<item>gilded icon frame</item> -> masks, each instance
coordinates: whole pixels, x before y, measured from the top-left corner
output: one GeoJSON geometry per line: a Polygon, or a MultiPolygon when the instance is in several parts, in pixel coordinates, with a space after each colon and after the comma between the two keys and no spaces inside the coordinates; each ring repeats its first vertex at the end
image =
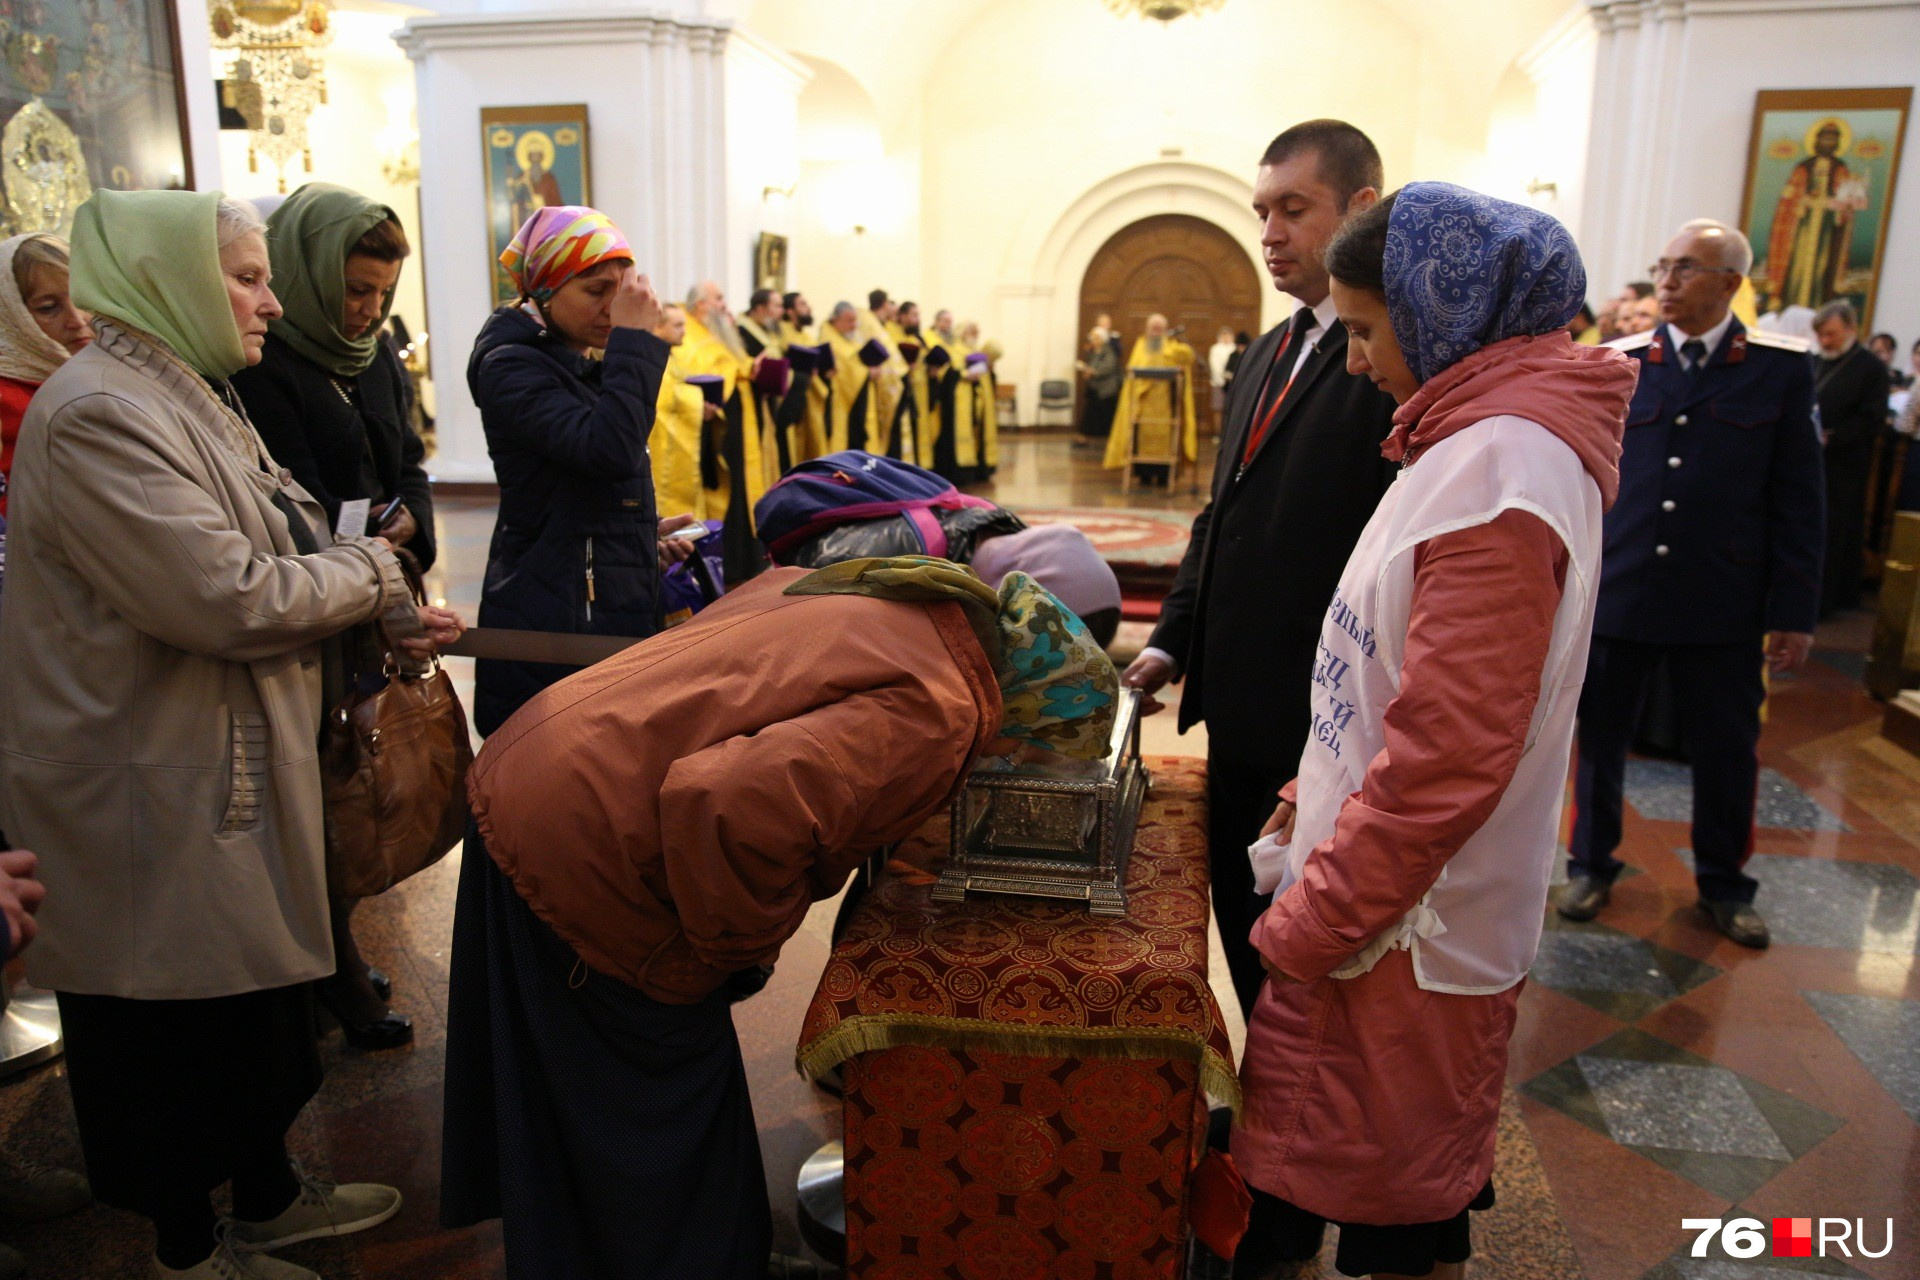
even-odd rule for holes
{"type": "Polygon", "coordinates": [[[1913,94],[1912,87],[1883,88],[1761,91],[1756,95],[1738,225],[1752,242],[1755,259],[1751,279],[1761,312],[1794,305],[1816,308],[1840,298],[1854,303],[1864,328],[1872,324],[1913,94]],[[1835,126],[1836,150],[1825,167],[1816,151],[1829,125],[1835,126]]]}
{"type": "Polygon", "coordinates": [[[586,104],[481,107],[480,118],[492,301],[495,306],[512,304],[519,295],[498,261],[527,215],[540,204],[591,205],[590,134],[586,104]],[[544,140],[547,153],[545,169],[536,176],[525,154],[540,140],[544,140]]]}

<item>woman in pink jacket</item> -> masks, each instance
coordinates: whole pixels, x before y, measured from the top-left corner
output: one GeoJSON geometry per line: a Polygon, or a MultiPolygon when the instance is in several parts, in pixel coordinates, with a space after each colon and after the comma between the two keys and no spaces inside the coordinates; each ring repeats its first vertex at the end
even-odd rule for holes
{"type": "Polygon", "coordinates": [[[1597,584],[1602,512],[1612,501],[1633,367],[1615,351],[1576,345],[1564,330],[1583,302],[1586,276],[1570,234],[1550,216],[1443,183],[1414,183],[1353,219],[1328,249],[1334,301],[1350,335],[1348,369],[1368,375],[1400,404],[1384,453],[1404,468],[1357,544],[1327,613],[1313,676],[1314,732],[1263,840],[1253,851],[1259,888],[1277,895],[1250,935],[1270,973],[1251,1017],[1243,1076],[1248,1108],[1232,1149],[1256,1195],[1253,1222],[1236,1263],[1250,1273],[1317,1253],[1326,1221],[1341,1225],[1337,1266],[1346,1275],[1458,1277],[1471,1250],[1467,1211],[1491,1206],[1496,1117],[1518,995],[1539,940],[1597,584]]]}

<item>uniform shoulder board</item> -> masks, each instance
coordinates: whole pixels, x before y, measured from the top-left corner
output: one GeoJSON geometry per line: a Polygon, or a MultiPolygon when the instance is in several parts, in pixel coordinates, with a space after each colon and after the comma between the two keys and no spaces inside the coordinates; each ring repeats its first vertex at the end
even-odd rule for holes
{"type": "Polygon", "coordinates": [[[1603,344],[1610,348],[1623,351],[1632,351],[1648,346],[1654,339],[1658,329],[1654,329],[1618,338],[1603,344]]]}
{"type": "Polygon", "coordinates": [[[1787,350],[1803,354],[1812,351],[1812,344],[1806,340],[1797,336],[1749,328],[1746,335],[1750,344],[1787,350]]]}

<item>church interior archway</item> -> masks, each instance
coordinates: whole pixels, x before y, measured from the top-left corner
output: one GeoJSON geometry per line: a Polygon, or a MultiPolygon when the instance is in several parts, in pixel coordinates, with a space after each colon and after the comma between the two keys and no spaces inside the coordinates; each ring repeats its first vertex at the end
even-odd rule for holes
{"type": "MultiPolygon", "coordinates": [[[[1151,215],[1124,227],[1108,239],[1094,255],[1081,282],[1076,347],[1102,313],[1110,315],[1121,336],[1123,356],[1142,333],[1149,315],[1162,313],[1204,360],[1217,328],[1225,326],[1252,334],[1259,332],[1262,295],[1258,275],[1243,246],[1231,234],[1206,219],[1184,214],[1151,215]]],[[[1196,393],[1196,407],[1206,420],[1211,397],[1196,393]]]]}

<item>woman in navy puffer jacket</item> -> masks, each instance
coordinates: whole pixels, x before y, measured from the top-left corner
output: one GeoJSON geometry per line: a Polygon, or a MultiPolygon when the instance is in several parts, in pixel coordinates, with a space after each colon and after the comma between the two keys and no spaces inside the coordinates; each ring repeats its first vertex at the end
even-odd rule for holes
{"type": "MultiPolygon", "coordinates": [[[[483,627],[645,637],[659,630],[660,535],[687,523],[689,516],[661,522],[656,511],[647,445],[669,347],[650,332],[662,311],[646,277],[636,272],[629,243],[605,215],[581,206],[541,208],[520,230],[500,261],[523,294],[519,303],[496,310],[478,335],[467,377],[481,416],[501,496],[478,616],[483,627]]],[[[565,666],[483,659],[477,665],[476,724],[490,734],[530,697],[577,669],[565,666]]]]}

